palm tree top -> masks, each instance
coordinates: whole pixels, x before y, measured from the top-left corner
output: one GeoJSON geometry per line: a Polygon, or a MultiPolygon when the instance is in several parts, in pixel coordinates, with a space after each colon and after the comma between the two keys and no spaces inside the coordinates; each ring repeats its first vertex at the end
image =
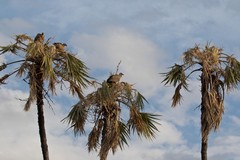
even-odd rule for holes
{"type": "MultiPolygon", "coordinates": [[[[155,135],[158,130],[156,125],[158,124],[159,116],[151,113],[143,112],[145,104],[147,103],[147,101],[142,94],[137,91],[133,86],[127,82],[120,81],[120,78],[113,82],[111,81],[105,80],[101,83],[98,83],[96,90],[86,96],[85,100],[80,102],[73,106],[73,108],[65,119],[73,129],[75,134],[81,134],[85,133],[85,129],[86,122],[92,122],[93,126],[92,130],[89,134],[87,143],[89,151],[98,150],[99,148],[99,155],[101,160],[105,160],[109,151],[112,150],[114,154],[118,146],[123,149],[124,144],[128,146],[128,141],[131,133],[137,133],[138,136],[147,138],[148,139],[153,139],[155,135]],[[129,115],[123,115],[123,110],[127,110],[129,115]]],[[[122,75],[120,74],[115,74],[113,75],[122,75]]]]}
{"type": "MultiPolygon", "coordinates": [[[[33,40],[30,36],[24,34],[16,35],[14,43],[9,45],[0,47],[0,55],[8,53],[12,53],[11,56],[15,56],[15,61],[6,63],[3,63],[0,67],[0,72],[9,66],[14,65],[18,67],[12,71],[5,75],[0,78],[0,84],[4,84],[7,78],[12,75],[15,75],[19,77],[23,77],[24,75],[24,80],[27,81],[30,87],[30,95],[28,99],[32,102],[36,97],[36,85],[37,87],[35,76],[37,74],[35,68],[36,65],[40,65],[43,76],[44,81],[48,84],[46,91],[50,90],[54,94],[56,94],[56,90],[55,88],[57,84],[61,85],[65,82],[69,82],[69,91],[73,94],[77,94],[81,98],[83,98],[82,92],[82,88],[86,88],[87,86],[91,84],[91,78],[88,74],[88,69],[84,63],[84,62],[77,58],[71,53],[64,48],[59,49],[60,42],[51,44],[51,38],[45,40],[45,36],[44,33],[38,33],[33,40]]],[[[61,44],[65,47],[67,45],[61,44]]]]}
{"type": "Polygon", "coordinates": [[[182,96],[180,93],[182,86],[186,90],[188,90],[188,82],[189,78],[192,74],[197,72],[202,73],[206,77],[210,77],[215,73],[218,77],[222,87],[226,88],[228,90],[232,89],[237,88],[238,84],[240,81],[240,63],[233,55],[229,55],[224,53],[222,48],[218,48],[213,45],[207,44],[204,48],[200,48],[199,45],[189,49],[185,52],[184,52],[182,57],[183,63],[181,64],[175,64],[171,66],[169,71],[165,73],[162,73],[165,77],[162,82],[166,85],[170,84],[176,87],[175,94],[174,94],[172,106],[176,106],[180,101],[182,96]]]}

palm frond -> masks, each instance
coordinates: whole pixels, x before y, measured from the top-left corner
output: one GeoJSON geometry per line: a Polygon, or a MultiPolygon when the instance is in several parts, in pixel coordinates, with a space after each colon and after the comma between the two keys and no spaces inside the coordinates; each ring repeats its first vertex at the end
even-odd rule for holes
{"type": "Polygon", "coordinates": [[[160,124],[156,121],[160,119],[156,118],[160,115],[149,114],[151,113],[140,112],[134,107],[132,107],[130,113],[130,118],[127,124],[129,125],[131,131],[136,132],[140,137],[143,136],[148,139],[153,139],[155,136],[155,134],[158,130],[156,126],[154,125],[158,124],[160,124]]]}
{"type": "Polygon", "coordinates": [[[88,145],[88,150],[89,152],[93,150],[94,149],[96,151],[99,145],[99,140],[102,132],[103,126],[104,123],[102,119],[99,119],[95,124],[95,125],[90,133],[89,132],[87,147],[88,145]]]}
{"type": "Polygon", "coordinates": [[[32,57],[30,58],[35,58],[35,60],[39,59],[40,61],[39,57],[42,57],[44,54],[44,45],[40,43],[30,43],[27,45],[26,52],[26,56],[27,58],[32,57]]]}
{"type": "Polygon", "coordinates": [[[173,84],[174,88],[177,84],[182,83],[185,89],[186,88],[187,88],[186,76],[184,70],[184,66],[182,65],[175,64],[174,66],[170,67],[171,69],[169,72],[165,73],[162,74],[166,77],[165,78],[162,82],[165,82],[165,85],[169,84],[173,84]]]}
{"type": "Polygon", "coordinates": [[[227,59],[227,64],[224,71],[224,83],[229,91],[229,89],[237,88],[238,84],[240,81],[240,62],[236,60],[236,59],[231,56],[228,56],[227,59]]]}
{"type": "Polygon", "coordinates": [[[91,77],[89,77],[87,71],[88,69],[83,62],[75,57],[69,53],[67,54],[62,54],[65,61],[61,69],[64,74],[65,75],[74,82],[78,84],[80,86],[87,87],[87,83],[88,84],[92,83],[87,79],[91,77]]]}
{"type": "Polygon", "coordinates": [[[85,106],[80,102],[74,105],[69,113],[66,118],[65,118],[61,121],[67,121],[67,122],[71,127],[71,129],[72,127],[76,136],[79,132],[80,135],[85,133],[85,132],[84,128],[87,117],[87,112],[89,111],[87,111],[85,106]]]}
{"type": "Polygon", "coordinates": [[[172,98],[172,107],[175,107],[178,103],[179,105],[182,98],[182,96],[180,92],[180,91],[182,87],[182,83],[180,83],[176,88],[174,94],[172,98]]]}
{"type": "Polygon", "coordinates": [[[119,125],[120,138],[119,139],[118,143],[120,147],[121,151],[123,149],[124,145],[127,145],[128,147],[128,141],[130,138],[130,133],[128,129],[128,126],[124,123],[120,121],[118,121],[119,125]]]}
{"type": "Polygon", "coordinates": [[[139,92],[137,92],[136,95],[136,107],[137,105],[140,109],[141,111],[144,107],[144,102],[148,103],[147,99],[139,92]]]}
{"type": "Polygon", "coordinates": [[[183,60],[184,64],[185,64],[190,67],[191,66],[192,66],[197,63],[198,63],[198,62],[201,58],[201,51],[199,47],[199,45],[197,45],[194,47],[189,49],[185,52],[183,54],[183,60]]]}
{"type": "Polygon", "coordinates": [[[1,55],[7,52],[10,52],[14,54],[17,54],[17,51],[21,49],[16,43],[14,44],[13,44],[5,46],[0,46],[0,53],[1,51],[0,55],[1,55]]]}
{"type": "Polygon", "coordinates": [[[21,42],[26,41],[33,42],[33,39],[25,34],[22,34],[14,36],[17,38],[15,38],[17,43],[23,43],[21,42]]]}

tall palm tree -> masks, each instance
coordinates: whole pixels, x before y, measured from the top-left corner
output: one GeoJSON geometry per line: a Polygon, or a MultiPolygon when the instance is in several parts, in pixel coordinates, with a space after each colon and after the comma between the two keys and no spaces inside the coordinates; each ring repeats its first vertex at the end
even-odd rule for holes
{"type": "Polygon", "coordinates": [[[90,122],[94,124],[88,136],[88,142],[87,144],[89,152],[95,150],[95,151],[99,150],[99,154],[100,160],[106,160],[109,151],[112,150],[113,154],[114,154],[118,146],[123,149],[124,144],[128,146],[128,139],[130,138],[130,134],[136,132],[138,136],[148,138],[146,139],[151,139],[155,137],[155,134],[158,130],[156,126],[158,119],[158,115],[153,114],[144,112],[143,111],[146,100],[133,86],[126,82],[119,82],[120,78],[123,74],[120,73],[119,75],[110,76],[110,78],[102,83],[98,83],[96,91],[94,91],[86,96],[85,100],[81,101],[75,105],[73,107],[69,114],[65,119],[73,129],[75,134],[80,134],[80,135],[85,133],[85,126],[86,122],[90,122]],[[130,115],[126,115],[127,111],[130,115]],[[124,114],[121,112],[125,110],[124,114]]]}
{"type": "Polygon", "coordinates": [[[218,48],[209,44],[204,47],[206,48],[201,48],[197,45],[193,48],[188,49],[187,51],[183,53],[183,64],[180,65],[176,64],[171,67],[170,71],[164,74],[165,78],[163,81],[165,85],[170,84],[176,87],[175,92],[172,98],[172,107],[175,107],[181,100],[182,96],[180,92],[182,88],[188,91],[188,85],[187,81],[192,74],[196,72],[199,72],[200,79],[201,83],[201,102],[200,106],[201,110],[201,138],[202,136],[201,154],[202,160],[207,160],[208,137],[211,130],[216,131],[219,127],[224,111],[224,101],[225,89],[228,91],[232,89],[236,88],[240,80],[240,62],[231,55],[224,54],[221,48],[218,48]]]}
{"type": "MultiPolygon", "coordinates": [[[[90,83],[88,74],[87,73],[87,68],[82,61],[78,59],[73,55],[67,51],[60,49],[54,42],[54,45],[50,44],[50,38],[45,43],[44,38],[44,33],[37,35],[34,40],[29,36],[23,34],[15,36],[15,43],[10,45],[1,47],[1,55],[7,53],[12,53],[10,58],[16,60],[8,63],[3,63],[0,67],[0,72],[6,68],[10,68],[7,70],[12,72],[9,72],[0,78],[0,84],[4,84],[6,79],[12,75],[16,75],[18,77],[24,77],[24,81],[28,83],[29,87],[29,95],[24,108],[25,112],[29,110],[32,103],[36,101],[37,108],[38,114],[38,121],[40,138],[43,157],[44,160],[49,160],[49,157],[47,141],[45,129],[44,112],[44,98],[49,98],[49,90],[52,94],[56,94],[56,90],[55,88],[57,84],[62,84],[65,82],[69,82],[70,86],[69,89],[72,94],[77,94],[82,99],[82,88],[87,86],[90,83]],[[47,83],[47,87],[46,88],[44,84],[47,83]],[[14,64],[14,68],[10,66],[14,64]]],[[[62,43],[57,43],[60,45],[64,46],[62,43]]]]}

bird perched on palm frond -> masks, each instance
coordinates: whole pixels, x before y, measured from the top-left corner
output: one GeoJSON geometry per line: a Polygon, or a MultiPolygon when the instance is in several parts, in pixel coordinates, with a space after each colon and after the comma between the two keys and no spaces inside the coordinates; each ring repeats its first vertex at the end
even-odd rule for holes
{"type": "Polygon", "coordinates": [[[62,52],[66,51],[65,50],[65,46],[67,46],[67,44],[58,42],[56,42],[52,44],[56,47],[57,51],[62,52]]]}
{"type": "Polygon", "coordinates": [[[35,38],[34,41],[34,42],[38,42],[43,43],[44,41],[44,36],[45,38],[44,33],[38,33],[35,38]]]}
{"type": "Polygon", "coordinates": [[[121,78],[124,74],[122,73],[118,73],[120,74],[115,74],[110,76],[107,80],[107,83],[111,84],[115,84],[119,82],[121,78]]]}

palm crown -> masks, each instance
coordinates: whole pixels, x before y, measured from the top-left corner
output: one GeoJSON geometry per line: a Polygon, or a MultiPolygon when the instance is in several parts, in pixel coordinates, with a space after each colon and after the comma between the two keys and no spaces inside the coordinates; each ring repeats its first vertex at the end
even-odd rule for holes
{"type": "Polygon", "coordinates": [[[89,151],[96,150],[100,148],[99,155],[101,160],[106,160],[109,150],[112,150],[114,154],[119,145],[122,150],[124,144],[128,144],[127,141],[129,139],[132,132],[136,132],[140,136],[150,139],[154,138],[155,132],[158,131],[156,126],[158,118],[157,115],[148,113],[142,111],[144,108],[144,103],[148,101],[135,89],[129,83],[117,81],[116,83],[112,83],[105,81],[97,87],[97,90],[87,95],[85,100],[78,103],[74,106],[69,114],[65,119],[71,126],[76,134],[81,133],[79,134],[85,133],[85,124],[87,119],[91,119],[89,121],[93,123],[93,127],[88,137],[88,143],[87,143],[89,151]],[[120,113],[123,109],[127,109],[129,112],[128,116],[120,113]]]}
{"type": "Polygon", "coordinates": [[[18,58],[16,61],[8,63],[3,63],[0,67],[1,70],[5,69],[7,66],[19,63],[21,64],[12,72],[7,74],[0,78],[0,83],[3,84],[7,78],[15,73],[20,77],[26,76],[24,80],[28,80],[30,90],[30,94],[27,102],[25,106],[25,110],[29,109],[31,103],[36,99],[37,83],[37,77],[38,73],[35,67],[40,66],[40,71],[43,75],[43,79],[48,85],[47,89],[45,89],[46,93],[49,89],[53,94],[57,93],[55,91],[56,84],[63,84],[66,80],[70,85],[69,89],[72,94],[77,94],[82,99],[82,87],[87,87],[88,84],[90,84],[89,77],[87,73],[87,68],[84,63],[69,52],[65,50],[60,50],[54,45],[50,44],[50,39],[48,39],[45,44],[37,39],[38,35],[36,36],[34,40],[30,37],[24,34],[22,35],[17,35],[15,38],[15,43],[7,46],[1,47],[1,54],[9,52],[13,53],[18,58]]]}

